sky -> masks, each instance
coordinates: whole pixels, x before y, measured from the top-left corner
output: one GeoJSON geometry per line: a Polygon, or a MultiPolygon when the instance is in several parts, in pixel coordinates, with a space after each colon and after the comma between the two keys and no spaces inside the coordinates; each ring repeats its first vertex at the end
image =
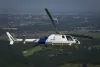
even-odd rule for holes
{"type": "Polygon", "coordinates": [[[99,5],[100,7],[100,0],[0,0],[0,13],[13,13],[17,14],[26,13],[36,14],[40,13],[44,13],[44,8],[48,8],[50,11],[55,12],[99,12],[100,10],[99,5]]]}

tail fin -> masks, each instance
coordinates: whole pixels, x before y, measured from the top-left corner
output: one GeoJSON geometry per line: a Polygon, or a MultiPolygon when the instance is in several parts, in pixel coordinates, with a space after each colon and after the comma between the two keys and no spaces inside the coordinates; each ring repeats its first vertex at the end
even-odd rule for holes
{"type": "Polygon", "coordinates": [[[11,45],[13,45],[15,41],[16,40],[12,37],[14,36],[10,36],[12,35],[8,32],[6,32],[7,35],[9,39],[11,45]]]}

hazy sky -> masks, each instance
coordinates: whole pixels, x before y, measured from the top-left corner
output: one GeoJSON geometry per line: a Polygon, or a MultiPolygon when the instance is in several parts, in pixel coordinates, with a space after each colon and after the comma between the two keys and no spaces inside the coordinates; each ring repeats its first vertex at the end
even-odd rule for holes
{"type": "Polygon", "coordinates": [[[44,8],[48,8],[50,11],[55,12],[85,12],[83,11],[88,12],[86,11],[91,12],[99,12],[100,10],[100,0],[0,0],[0,13],[44,13],[44,8]]]}

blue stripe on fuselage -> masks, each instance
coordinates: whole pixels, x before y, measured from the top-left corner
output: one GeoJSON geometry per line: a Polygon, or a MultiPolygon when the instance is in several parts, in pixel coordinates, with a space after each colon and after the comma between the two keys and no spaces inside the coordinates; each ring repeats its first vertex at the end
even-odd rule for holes
{"type": "Polygon", "coordinates": [[[45,43],[48,38],[47,37],[45,38],[40,38],[38,42],[40,44],[45,44],[45,43]]]}

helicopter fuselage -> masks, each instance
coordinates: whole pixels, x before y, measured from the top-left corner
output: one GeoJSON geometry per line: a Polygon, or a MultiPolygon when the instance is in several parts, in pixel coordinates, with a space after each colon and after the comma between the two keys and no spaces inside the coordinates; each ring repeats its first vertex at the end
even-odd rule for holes
{"type": "Polygon", "coordinates": [[[80,44],[80,41],[79,41],[73,37],[69,35],[64,35],[56,34],[52,34],[48,37],[42,38],[39,39],[38,43],[42,44],[46,44],[59,45],[65,45],[65,44],[69,45],[76,44],[80,44]]]}
{"type": "Polygon", "coordinates": [[[10,44],[13,45],[14,43],[21,42],[25,44],[26,43],[35,43],[40,44],[53,45],[63,45],[67,44],[68,45],[76,44],[80,44],[80,41],[79,41],[73,37],[69,35],[53,34],[52,34],[47,37],[45,37],[37,39],[29,39],[25,38],[21,39],[15,38],[8,32],[6,32],[10,41],[10,44]]]}

